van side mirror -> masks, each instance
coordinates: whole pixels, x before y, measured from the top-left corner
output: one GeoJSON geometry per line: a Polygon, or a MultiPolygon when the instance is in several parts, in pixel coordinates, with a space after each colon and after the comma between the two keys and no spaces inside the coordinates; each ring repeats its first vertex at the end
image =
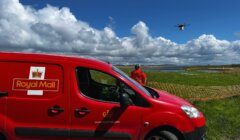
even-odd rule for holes
{"type": "Polygon", "coordinates": [[[126,108],[130,105],[132,105],[132,102],[128,94],[126,93],[120,93],[120,104],[122,108],[126,108]]]}

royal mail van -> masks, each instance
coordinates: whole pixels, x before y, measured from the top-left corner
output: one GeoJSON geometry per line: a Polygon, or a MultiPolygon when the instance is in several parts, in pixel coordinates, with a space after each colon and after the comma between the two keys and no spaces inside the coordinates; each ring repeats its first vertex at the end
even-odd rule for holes
{"type": "Polygon", "coordinates": [[[182,99],[172,95],[166,92],[148,87],[143,87],[129,77],[119,69],[107,63],[92,59],[64,56],[35,54],[11,53],[1,52],[0,55],[0,140],[6,140],[81,140],[103,140],[107,139],[118,140],[178,140],[187,139],[198,140],[203,138],[205,126],[205,120],[203,114],[196,109],[193,105],[182,99]]]}

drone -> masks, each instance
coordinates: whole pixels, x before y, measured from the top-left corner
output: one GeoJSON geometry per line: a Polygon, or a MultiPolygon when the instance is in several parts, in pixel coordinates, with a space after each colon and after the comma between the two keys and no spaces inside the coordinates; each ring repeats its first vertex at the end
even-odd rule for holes
{"type": "Polygon", "coordinates": [[[183,23],[175,25],[176,28],[177,26],[180,31],[185,30],[185,27],[188,26],[189,26],[189,24],[183,23]]]}

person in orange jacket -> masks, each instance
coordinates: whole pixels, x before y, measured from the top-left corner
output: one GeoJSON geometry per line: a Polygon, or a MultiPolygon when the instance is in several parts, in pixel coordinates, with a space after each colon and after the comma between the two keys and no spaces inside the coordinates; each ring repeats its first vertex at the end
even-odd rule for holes
{"type": "Polygon", "coordinates": [[[138,64],[136,65],[135,66],[135,71],[134,69],[131,73],[131,76],[129,76],[143,86],[145,86],[147,78],[146,74],[143,72],[142,71],[139,64],[138,64]]]}

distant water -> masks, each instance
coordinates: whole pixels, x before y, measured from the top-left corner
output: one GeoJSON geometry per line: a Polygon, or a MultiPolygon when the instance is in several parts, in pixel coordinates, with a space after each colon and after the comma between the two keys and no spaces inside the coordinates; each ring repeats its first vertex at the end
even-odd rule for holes
{"type": "MultiPolygon", "coordinates": [[[[186,71],[185,72],[184,67],[178,66],[167,66],[165,67],[143,67],[143,71],[148,72],[170,72],[185,73],[190,73],[186,71]]],[[[204,69],[206,70],[196,70],[191,72],[198,72],[213,73],[218,73],[222,71],[218,70],[204,69]]]]}
{"type": "Polygon", "coordinates": [[[150,72],[185,72],[185,70],[181,70],[177,69],[178,70],[170,69],[143,69],[143,71],[150,72]]]}
{"type": "Polygon", "coordinates": [[[185,72],[184,68],[179,66],[164,66],[160,67],[145,67],[144,66],[143,71],[150,72],[185,72]]]}
{"type": "Polygon", "coordinates": [[[185,70],[181,70],[177,69],[177,70],[170,69],[166,69],[164,70],[159,70],[162,72],[179,72],[180,73],[185,72],[185,70]]]}
{"type": "Polygon", "coordinates": [[[211,70],[207,69],[205,70],[197,70],[195,71],[200,72],[213,73],[218,73],[222,71],[218,70],[211,70]]]}

